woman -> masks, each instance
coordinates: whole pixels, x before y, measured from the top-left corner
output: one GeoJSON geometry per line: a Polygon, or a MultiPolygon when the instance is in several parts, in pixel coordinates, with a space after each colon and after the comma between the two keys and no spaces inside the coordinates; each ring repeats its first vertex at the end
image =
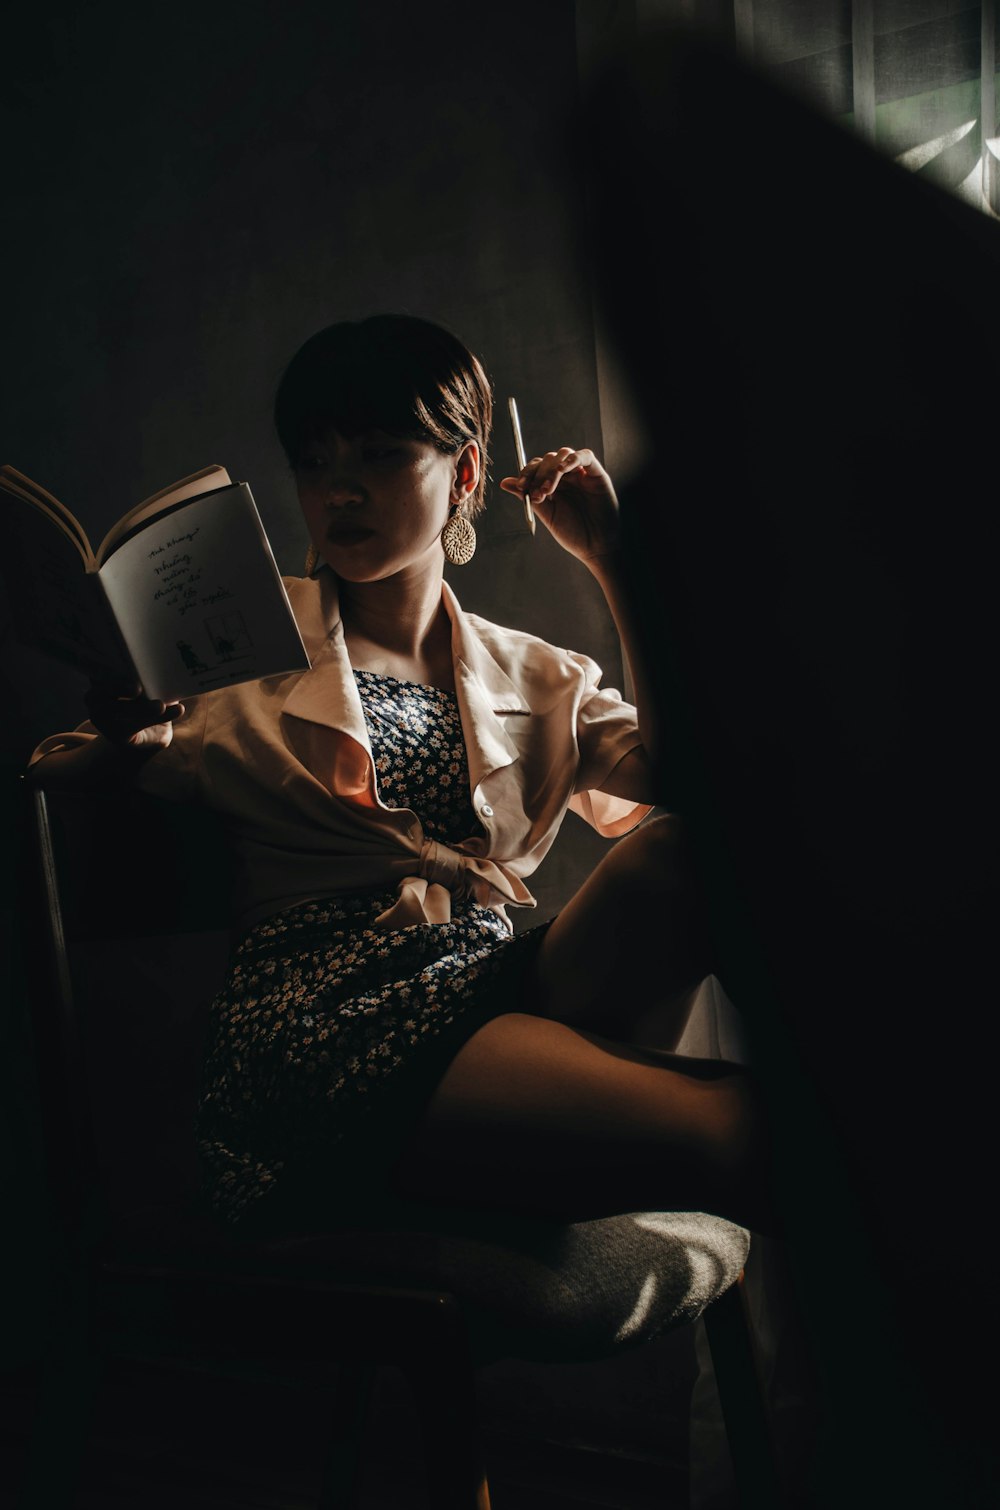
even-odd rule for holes
{"type": "Polygon", "coordinates": [[[499,486],[530,504],[557,542],[586,566],[602,589],[621,636],[636,690],[636,709],[601,687],[591,660],[464,613],[443,578],[444,562],[468,559],[472,521],[483,505],[493,402],[481,363],[444,329],[412,317],[381,316],[320,331],[294,357],[279,386],[274,413],[311,539],[306,578],[286,582],[313,669],[164,706],[131,689],[92,688],[89,725],[39,746],[47,785],[128,778],[154,793],[209,802],[227,820],[239,863],[239,942],[213,1012],[198,1129],[206,1186],[217,1212],[242,1232],[336,1224],[391,1189],[406,1199],[497,1205],[573,1218],[652,1207],[710,1210],[760,1229],[766,1222],[760,1118],[744,1072],[672,1056],[692,985],[708,968],[698,955],[674,819],[649,817],[660,734],[621,581],[616,493],[592,450],[563,447],[536,458],[499,486]],[[533,904],[524,882],[547,852],[570,805],[608,838],[624,835],[555,920],[513,937],[505,906],[533,904]]]}

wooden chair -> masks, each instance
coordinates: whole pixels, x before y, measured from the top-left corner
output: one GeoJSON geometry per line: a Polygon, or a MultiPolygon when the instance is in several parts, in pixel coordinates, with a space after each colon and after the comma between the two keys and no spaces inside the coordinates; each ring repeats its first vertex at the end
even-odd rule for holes
{"type": "Polygon", "coordinates": [[[741,1284],[750,1235],[733,1224],[698,1213],[642,1213],[568,1225],[493,1214],[395,1208],[363,1230],[238,1242],[211,1217],[198,1192],[192,1121],[202,1028],[228,952],[228,851],[213,815],[129,792],[112,796],[45,792],[25,787],[22,836],[25,973],[31,997],[49,1186],[65,1244],[66,1293],[54,1297],[52,1335],[21,1500],[22,1510],[68,1504],[103,1358],[118,1357],[218,1370],[276,1368],[301,1374],[337,1391],[321,1507],[355,1504],[362,1422],[374,1369],[393,1364],[410,1383],[424,1445],[429,1501],[438,1510],[484,1510],[490,1501],[477,1442],[473,1369],[502,1357],[566,1360],[603,1357],[704,1315],[738,1484],[746,1506],[778,1506],[781,1499],[765,1402],[741,1284]]]}

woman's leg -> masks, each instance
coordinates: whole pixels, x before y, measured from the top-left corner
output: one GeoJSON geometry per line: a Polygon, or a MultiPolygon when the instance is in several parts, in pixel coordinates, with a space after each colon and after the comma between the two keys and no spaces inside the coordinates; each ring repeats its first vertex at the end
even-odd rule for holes
{"type": "Polygon", "coordinates": [[[762,1232],[772,1228],[766,1177],[766,1137],[757,1100],[747,1076],[737,1068],[677,1059],[686,1070],[650,1061],[643,1052],[551,1020],[514,1012],[491,1020],[464,1044],[441,1079],[394,1173],[395,1188],[406,1198],[455,1205],[501,1206],[570,1220],[644,1209],[711,1211],[762,1232]]]}
{"type": "Polygon", "coordinates": [[[668,816],[654,819],[617,843],[550,925],[526,983],[526,1004],[532,1012],[618,1039],[673,1049],[683,1031],[695,989],[711,968],[709,932],[700,886],[682,827],[676,818],[668,816]]]}
{"type": "Polygon", "coordinates": [[[396,1171],[397,1188],[409,1198],[455,1204],[499,1205],[571,1219],[639,1209],[693,1209],[713,1212],[761,1231],[772,1230],[765,1120],[752,1080],[740,1066],[652,1052],[641,1044],[672,1050],[684,1028],[693,988],[711,968],[703,908],[679,823],[661,817],[619,842],[548,929],[524,986],[527,1011],[496,1017],[471,1037],[448,1066],[396,1171]]]}

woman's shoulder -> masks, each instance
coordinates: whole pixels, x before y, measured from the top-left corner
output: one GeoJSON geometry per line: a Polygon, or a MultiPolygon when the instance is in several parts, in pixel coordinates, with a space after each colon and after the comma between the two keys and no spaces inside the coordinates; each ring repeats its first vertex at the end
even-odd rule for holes
{"type": "Polygon", "coordinates": [[[284,575],[282,579],[291,608],[308,653],[312,656],[326,640],[340,619],[339,600],[336,577],[327,567],[313,575],[304,577],[284,575]]]}
{"type": "Polygon", "coordinates": [[[305,577],[286,574],[282,574],[282,582],[290,596],[297,593],[317,588],[317,579],[313,577],[305,577]]]}
{"type": "Polygon", "coordinates": [[[571,652],[527,630],[490,620],[474,612],[464,612],[464,618],[466,623],[482,644],[499,658],[504,655],[517,658],[522,656],[563,659],[570,656],[571,652]]]}
{"type": "Polygon", "coordinates": [[[298,611],[320,602],[321,592],[320,584],[316,578],[285,575],[281,579],[294,613],[298,616],[298,611]]]}
{"type": "Polygon", "coordinates": [[[559,688],[568,688],[600,677],[600,669],[588,656],[553,643],[530,631],[494,622],[474,613],[466,613],[465,625],[495,662],[519,685],[528,688],[535,686],[553,691],[559,688]]]}
{"type": "Polygon", "coordinates": [[[499,648],[508,647],[532,646],[559,653],[558,647],[533,633],[518,627],[500,623],[486,618],[478,613],[466,611],[464,615],[466,621],[484,643],[499,648]]]}

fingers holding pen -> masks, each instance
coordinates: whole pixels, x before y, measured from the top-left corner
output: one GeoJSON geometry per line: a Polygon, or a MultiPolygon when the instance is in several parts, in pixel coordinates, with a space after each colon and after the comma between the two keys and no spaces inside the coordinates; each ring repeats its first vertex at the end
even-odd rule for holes
{"type": "Polygon", "coordinates": [[[505,490],[522,497],[527,496],[533,504],[543,501],[554,492],[563,477],[572,472],[579,472],[585,476],[592,475],[595,468],[598,473],[604,473],[593,452],[587,448],[573,448],[565,446],[530,459],[517,475],[501,479],[499,486],[505,490]]]}
{"type": "Polygon", "coordinates": [[[619,536],[619,506],[610,477],[590,448],[564,446],[526,461],[519,474],[501,480],[500,487],[520,498],[527,497],[549,532],[561,546],[579,559],[588,563],[606,556],[617,547],[619,536]]]}
{"type": "Polygon", "coordinates": [[[526,483],[532,502],[542,502],[553,493],[565,475],[585,467],[588,460],[593,460],[593,454],[588,451],[579,451],[569,447],[563,447],[556,451],[548,452],[544,456],[532,459],[529,465],[531,471],[526,483]]]}
{"type": "Polygon", "coordinates": [[[565,446],[528,460],[518,474],[500,480],[500,487],[520,497],[527,497],[533,505],[540,504],[544,511],[546,503],[555,497],[572,505],[590,510],[596,505],[618,507],[611,479],[591,448],[565,446]]]}

